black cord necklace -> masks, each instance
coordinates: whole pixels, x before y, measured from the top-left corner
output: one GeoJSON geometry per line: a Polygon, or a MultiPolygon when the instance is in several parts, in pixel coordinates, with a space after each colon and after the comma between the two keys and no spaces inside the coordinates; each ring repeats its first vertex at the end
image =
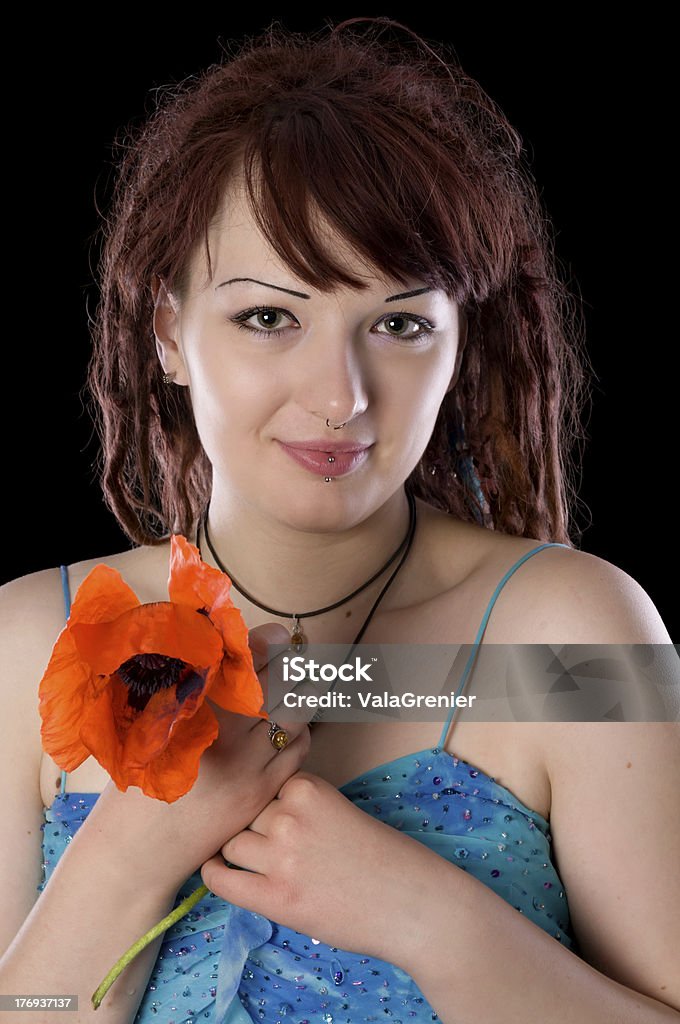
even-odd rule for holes
{"type": "Polygon", "coordinates": [[[407,490],[407,498],[409,505],[409,524],[406,536],[389,560],[367,581],[343,599],[320,609],[299,614],[274,609],[259,602],[236,581],[232,574],[221,562],[210,540],[207,524],[210,501],[197,528],[196,546],[200,552],[200,532],[202,524],[207,544],[217,565],[230,579],[235,589],[258,607],[280,617],[292,618],[294,623],[291,633],[291,644],[295,650],[300,650],[306,639],[300,626],[301,619],[318,615],[342,605],[365,589],[385,571],[397,557],[400,551],[405,548],[399,563],[388,581],[379,594],[352,645],[352,650],[358,644],[384,595],[404,563],[412,544],[417,523],[417,515],[415,497],[407,490]]]}

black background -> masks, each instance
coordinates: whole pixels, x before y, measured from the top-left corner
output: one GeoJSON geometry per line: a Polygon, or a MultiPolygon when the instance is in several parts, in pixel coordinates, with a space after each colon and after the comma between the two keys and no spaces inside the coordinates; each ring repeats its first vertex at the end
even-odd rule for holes
{"type": "Polygon", "coordinates": [[[556,232],[558,256],[569,275],[571,289],[583,296],[589,355],[597,374],[580,495],[584,503],[582,548],[622,568],[649,593],[674,640],[680,635],[670,572],[677,564],[672,529],[677,518],[667,492],[674,476],[677,399],[671,399],[668,328],[660,323],[657,244],[648,233],[657,200],[655,167],[666,143],[652,125],[659,70],[651,30],[637,25],[596,25],[570,7],[537,24],[535,8],[455,10],[445,21],[410,8],[334,9],[308,17],[249,5],[250,16],[203,14],[192,24],[190,8],[180,9],[175,21],[161,7],[152,25],[139,25],[139,13],[112,9],[108,22],[40,21],[39,31],[28,31],[15,78],[18,100],[6,122],[15,191],[5,193],[7,222],[19,212],[19,226],[8,254],[16,273],[5,279],[3,445],[4,452],[3,551],[0,582],[63,563],[105,556],[131,546],[104,504],[95,473],[96,439],[80,398],[89,352],[87,309],[96,306],[92,238],[99,225],[97,205],[107,202],[112,140],[124,125],[139,120],[153,108],[153,88],[178,81],[221,58],[221,42],[263,30],[274,17],[292,29],[306,31],[353,16],[392,16],[427,38],[452,43],[464,69],[498,102],[523,139],[526,154],[556,232]]]}

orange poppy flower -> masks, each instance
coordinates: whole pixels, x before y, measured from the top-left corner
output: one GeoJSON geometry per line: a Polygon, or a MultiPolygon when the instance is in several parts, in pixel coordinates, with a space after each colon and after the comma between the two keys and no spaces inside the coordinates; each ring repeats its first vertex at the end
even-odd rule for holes
{"type": "Polygon", "coordinates": [[[207,697],[221,708],[245,715],[268,718],[263,706],[263,695],[248,643],[248,628],[229,596],[231,578],[203,562],[199,550],[181,535],[171,535],[169,601],[142,604],[117,571],[104,564],[97,565],[82,582],[72,602],[69,619],[58,637],[39,687],[42,746],[60,768],[71,772],[92,755],[105,769],[122,792],[134,784],[146,794],[170,803],[187,793],[197,778],[201,753],[218,737],[217,718],[206,702],[207,697]]]}

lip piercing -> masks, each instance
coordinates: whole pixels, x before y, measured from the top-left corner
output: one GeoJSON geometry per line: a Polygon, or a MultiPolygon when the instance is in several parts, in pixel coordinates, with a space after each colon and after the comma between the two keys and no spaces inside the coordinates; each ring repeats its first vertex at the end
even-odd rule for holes
{"type": "MultiPolygon", "coordinates": [[[[332,456],[328,456],[328,462],[331,463],[335,461],[335,458],[332,456]]],[[[328,476],[324,478],[326,483],[327,482],[331,482],[333,478],[328,476]]]]}

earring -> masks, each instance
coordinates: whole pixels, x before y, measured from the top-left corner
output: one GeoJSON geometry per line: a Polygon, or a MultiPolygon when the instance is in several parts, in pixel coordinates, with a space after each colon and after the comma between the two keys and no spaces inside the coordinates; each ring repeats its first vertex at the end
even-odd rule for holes
{"type": "Polygon", "coordinates": [[[164,384],[168,384],[172,383],[176,375],[176,371],[172,371],[171,373],[164,373],[162,376],[162,380],[164,384]]]}

